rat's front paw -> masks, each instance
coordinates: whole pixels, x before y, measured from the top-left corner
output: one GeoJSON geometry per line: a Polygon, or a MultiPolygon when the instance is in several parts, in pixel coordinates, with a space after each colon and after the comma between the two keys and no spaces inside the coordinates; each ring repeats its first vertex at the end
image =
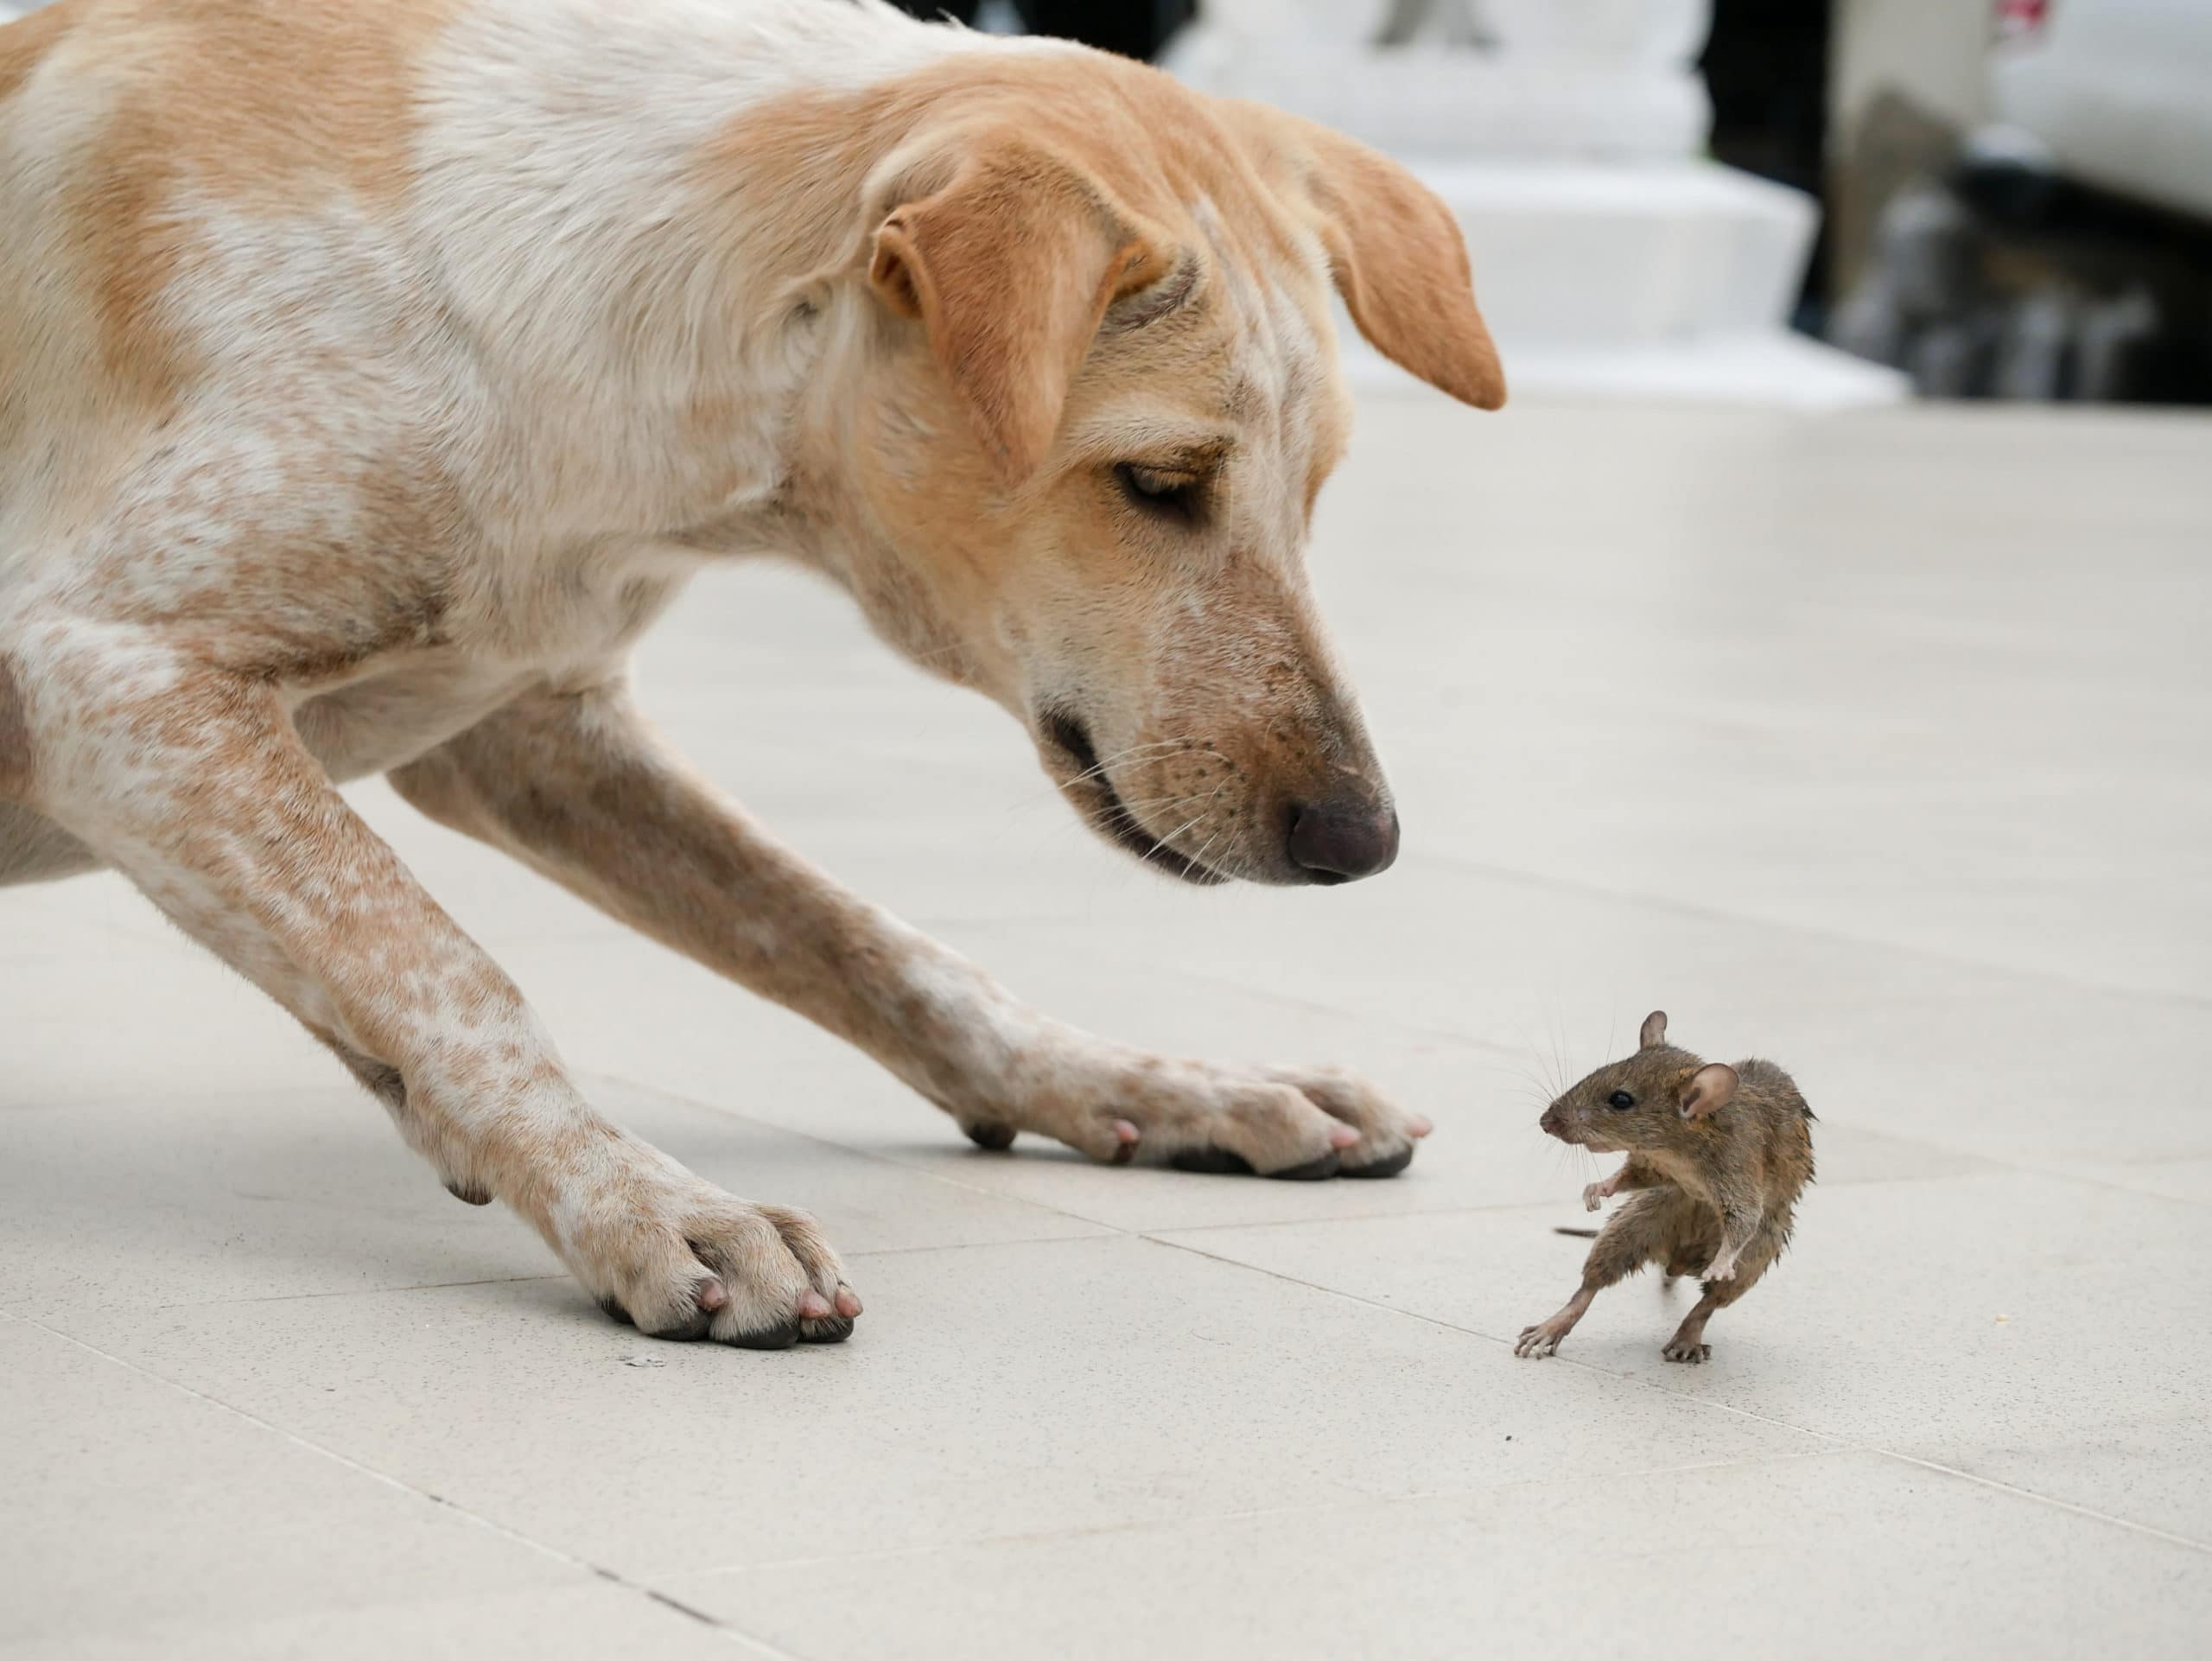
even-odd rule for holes
{"type": "Polygon", "coordinates": [[[1586,1184],[1582,1194],[1586,1211],[1593,1212],[1601,1210],[1604,1200],[1609,1196],[1611,1191],[1608,1184],[1601,1181],[1586,1184]]]}
{"type": "Polygon", "coordinates": [[[1543,1359],[1555,1354],[1565,1333],[1550,1321],[1522,1329],[1515,1346],[1516,1356],[1530,1359],[1543,1359]]]}

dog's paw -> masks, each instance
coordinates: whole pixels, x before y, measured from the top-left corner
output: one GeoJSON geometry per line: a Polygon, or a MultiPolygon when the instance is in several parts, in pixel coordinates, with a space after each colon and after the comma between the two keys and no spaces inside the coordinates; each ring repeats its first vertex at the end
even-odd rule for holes
{"type": "Polygon", "coordinates": [[[1209,1174],[1254,1174],[1290,1180],[1395,1176],[1410,1163],[1418,1141],[1431,1132],[1428,1120],[1401,1111],[1355,1075],[1332,1068],[1239,1069],[1146,1058],[1114,1071],[1089,1100],[1062,1105],[1063,1115],[1049,1133],[1099,1160],[1116,1163],[1164,1161],[1182,1169],[1209,1174]]]}
{"type": "Polygon", "coordinates": [[[572,1191],[554,1205],[550,1231],[566,1262],[607,1314],[652,1336],[677,1340],[709,1340],[749,1348],[784,1348],[798,1342],[839,1342],[849,1335],[862,1308],[816,1220],[804,1212],[738,1200],[670,1162],[594,1184],[580,1197],[572,1191]]]}
{"type": "Polygon", "coordinates": [[[1662,1349],[1662,1355],[1667,1361],[1692,1364],[1700,1364],[1709,1359],[1712,1352],[1711,1345],[1700,1342],[1686,1342],[1678,1338],[1669,1342],[1662,1349]]]}

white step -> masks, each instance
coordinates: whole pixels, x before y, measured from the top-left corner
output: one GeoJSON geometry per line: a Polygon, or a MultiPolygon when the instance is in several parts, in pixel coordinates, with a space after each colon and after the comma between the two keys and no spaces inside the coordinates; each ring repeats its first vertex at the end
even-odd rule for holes
{"type": "Polygon", "coordinates": [[[1415,171],[1456,213],[1469,245],[1481,304],[1495,331],[1522,341],[1555,340],[1573,344],[1664,341],[1698,333],[1777,326],[1787,321],[1817,228],[1817,206],[1803,194],[1699,159],[1630,164],[1411,161],[1415,171]]]}
{"type": "MultiPolygon", "coordinates": [[[[1745,404],[1810,412],[1896,404],[1910,398],[1910,382],[1898,372],[1858,360],[1814,340],[1779,328],[1713,332],[1670,341],[1576,347],[1560,343],[1499,341],[1512,402],[1591,399],[1636,402],[1745,404]]],[[[1381,357],[1357,338],[1347,319],[1338,319],[1347,379],[1362,394],[1441,397],[1381,357]]]]}
{"type": "MultiPolygon", "coordinates": [[[[1702,160],[1628,163],[1439,161],[1411,164],[1455,211],[1471,252],[1477,295],[1505,360],[1509,382],[1517,395],[1667,398],[1826,408],[1897,401],[1908,395],[1904,378],[1791,333],[1786,328],[1817,227],[1817,206],[1802,194],[1702,160]]],[[[1348,347],[1348,367],[1361,385],[1381,391],[1407,379],[1370,351],[1348,347]]]]}
{"type": "Polygon", "coordinates": [[[1293,30],[1252,35],[1230,28],[1200,24],[1175,37],[1161,58],[1162,67],[1195,86],[1217,95],[1251,99],[1288,109],[1394,154],[1417,154],[1446,139],[1450,154],[1491,156],[1671,157],[1691,154],[1702,144],[1711,127],[1711,107],[1705,84],[1688,67],[1542,54],[1419,49],[1376,51],[1313,40],[1293,30]]]}

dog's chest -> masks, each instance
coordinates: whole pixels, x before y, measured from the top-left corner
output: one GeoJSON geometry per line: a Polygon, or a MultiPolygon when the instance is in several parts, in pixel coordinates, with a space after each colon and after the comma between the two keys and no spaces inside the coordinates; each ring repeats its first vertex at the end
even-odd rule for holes
{"type": "Polygon", "coordinates": [[[437,747],[529,690],[537,678],[506,666],[473,662],[462,654],[434,652],[379,666],[376,671],[336,690],[306,694],[293,710],[294,722],[304,743],[334,780],[342,782],[398,767],[437,747]]]}
{"type": "Polygon", "coordinates": [[[298,685],[289,698],[296,728],[332,778],[342,781],[392,769],[414,760],[520,697],[619,679],[634,640],[676,595],[688,570],[641,570],[638,561],[607,558],[591,568],[555,566],[454,618],[438,641],[384,652],[365,662],[339,685],[298,685]]]}

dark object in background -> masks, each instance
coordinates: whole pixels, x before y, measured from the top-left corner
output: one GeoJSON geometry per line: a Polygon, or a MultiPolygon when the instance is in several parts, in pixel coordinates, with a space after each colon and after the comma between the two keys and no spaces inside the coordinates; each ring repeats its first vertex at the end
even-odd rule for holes
{"type": "MultiPolygon", "coordinates": [[[[1073,41],[1129,57],[1150,60],[1171,36],[1194,16],[1197,0],[1014,0],[1014,8],[1031,32],[1073,41]]],[[[947,16],[972,26],[980,8],[979,0],[894,0],[910,14],[925,18],[947,16]]]]}
{"type": "Polygon", "coordinates": [[[1829,321],[1828,338],[1848,352],[1904,369],[1925,397],[2212,404],[2212,225],[2091,189],[2053,170],[2033,148],[1991,133],[1965,139],[1893,94],[1869,111],[1859,207],[1872,215],[1872,247],[1829,321]]]}
{"type": "Polygon", "coordinates": [[[1828,297],[1827,141],[1832,0],[1713,0],[1710,33],[1700,62],[1714,109],[1710,154],[1718,162],[1801,190],[1821,203],[1822,228],[1806,272],[1794,323],[1807,333],[1821,333],[1828,297]]]}

